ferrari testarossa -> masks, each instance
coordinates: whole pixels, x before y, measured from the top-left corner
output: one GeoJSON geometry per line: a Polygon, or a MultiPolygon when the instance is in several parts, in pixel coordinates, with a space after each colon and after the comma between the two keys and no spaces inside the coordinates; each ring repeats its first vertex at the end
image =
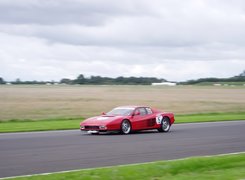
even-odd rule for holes
{"type": "Polygon", "coordinates": [[[107,113],[102,113],[102,115],[89,118],[80,123],[80,131],[87,131],[93,134],[97,134],[101,132],[106,132],[115,131],[119,132],[123,134],[128,134],[134,131],[156,129],[160,132],[168,132],[171,126],[175,121],[173,113],[167,112],[163,112],[159,110],[148,107],[142,106],[120,106],[122,107],[117,107],[113,109],[107,113]]]}

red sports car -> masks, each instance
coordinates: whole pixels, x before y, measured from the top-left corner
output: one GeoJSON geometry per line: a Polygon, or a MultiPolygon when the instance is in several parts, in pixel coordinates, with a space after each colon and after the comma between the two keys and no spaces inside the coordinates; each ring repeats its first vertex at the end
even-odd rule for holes
{"type": "Polygon", "coordinates": [[[97,134],[100,132],[104,132],[117,131],[123,134],[128,134],[133,131],[145,130],[156,129],[160,132],[168,132],[171,126],[175,121],[173,113],[167,112],[162,112],[156,109],[153,109],[149,107],[141,106],[121,106],[114,109],[107,113],[102,113],[102,116],[91,117],[80,123],[80,131],[87,131],[93,134],[97,134]]]}

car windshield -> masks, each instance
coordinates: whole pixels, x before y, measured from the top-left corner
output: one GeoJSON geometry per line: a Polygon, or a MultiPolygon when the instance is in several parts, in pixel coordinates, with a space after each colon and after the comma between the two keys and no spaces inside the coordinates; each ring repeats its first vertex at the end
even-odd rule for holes
{"type": "Polygon", "coordinates": [[[112,110],[109,112],[105,114],[107,115],[116,115],[127,116],[131,114],[133,112],[134,108],[116,108],[112,110]]]}

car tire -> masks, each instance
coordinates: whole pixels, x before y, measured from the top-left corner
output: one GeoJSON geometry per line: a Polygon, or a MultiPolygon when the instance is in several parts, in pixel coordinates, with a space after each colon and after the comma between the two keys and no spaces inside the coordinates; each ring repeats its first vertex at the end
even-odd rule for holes
{"type": "Polygon", "coordinates": [[[170,126],[170,121],[168,117],[163,117],[161,124],[161,128],[158,129],[159,132],[168,132],[170,130],[171,124],[170,126]]]}
{"type": "Polygon", "coordinates": [[[131,122],[130,124],[129,120],[123,120],[121,124],[121,126],[120,133],[123,134],[130,134],[132,128],[131,127],[131,122]]]}

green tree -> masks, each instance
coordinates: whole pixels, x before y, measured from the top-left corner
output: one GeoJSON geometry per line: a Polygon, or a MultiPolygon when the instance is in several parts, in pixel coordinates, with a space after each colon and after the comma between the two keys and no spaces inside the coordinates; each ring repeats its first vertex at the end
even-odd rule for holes
{"type": "Polygon", "coordinates": [[[64,78],[60,80],[60,83],[68,84],[72,84],[74,82],[72,80],[67,78],[64,78]]]}
{"type": "Polygon", "coordinates": [[[5,84],[6,83],[2,77],[0,77],[0,84],[5,84]]]}
{"type": "Polygon", "coordinates": [[[86,80],[83,74],[81,74],[77,77],[78,78],[74,80],[74,83],[79,84],[85,84],[86,82],[86,80]]]}

